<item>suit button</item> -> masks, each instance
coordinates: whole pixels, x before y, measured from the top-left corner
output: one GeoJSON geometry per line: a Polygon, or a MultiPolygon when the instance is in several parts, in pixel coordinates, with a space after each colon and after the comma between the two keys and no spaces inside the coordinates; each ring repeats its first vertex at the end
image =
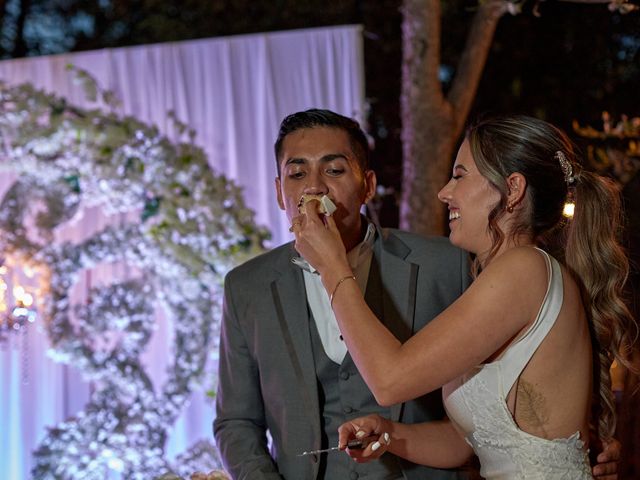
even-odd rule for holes
{"type": "Polygon", "coordinates": [[[340,377],[342,380],[346,380],[349,379],[350,375],[348,371],[344,371],[340,372],[340,377]]]}
{"type": "Polygon", "coordinates": [[[351,480],[357,480],[359,478],[359,474],[357,472],[353,471],[349,473],[351,474],[349,475],[351,480]]]}
{"type": "Polygon", "coordinates": [[[349,406],[345,406],[343,410],[345,414],[349,414],[353,412],[353,408],[349,406]]]}

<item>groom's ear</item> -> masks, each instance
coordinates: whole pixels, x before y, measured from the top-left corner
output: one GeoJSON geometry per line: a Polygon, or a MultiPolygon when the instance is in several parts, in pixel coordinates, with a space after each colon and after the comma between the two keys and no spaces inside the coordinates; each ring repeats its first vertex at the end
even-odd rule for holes
{"type": "Polygon", "coordinates": [[[285,210],[284,200],[282,196],[281,185],[281,181],[280,177],[276,177],[275,180],[275,185],[277,201],[280,209],[285,210]]]}
{"type": "Polygon", "coordinates": [[[371,200],[375,196],[377,183],[377,178],[375,172],[372,170],[368,170],[364,172],[364,199],[363,203],[365,204],[371,200]]]}

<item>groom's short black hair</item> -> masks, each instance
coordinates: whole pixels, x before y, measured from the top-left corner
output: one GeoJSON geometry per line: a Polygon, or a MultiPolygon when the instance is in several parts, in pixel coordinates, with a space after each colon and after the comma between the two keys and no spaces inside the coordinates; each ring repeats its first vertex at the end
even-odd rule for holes
{"type": "Polygon", "coordinates": [[[277,139],[274,146],[278,177],[280,177],[280,158],[282,151],[282,144],[286,136],[298,130],[306,128],[323,127],[335,128],[340,129],[346,132],[349,138],[351,146],[363,172],[369,170],[369,144],[366,135],[360,127],[359,123],[352,119],[329,110],[319,109],[310,109],[308,110],[294,113],[287,116],[281,123],[277,139]]]}

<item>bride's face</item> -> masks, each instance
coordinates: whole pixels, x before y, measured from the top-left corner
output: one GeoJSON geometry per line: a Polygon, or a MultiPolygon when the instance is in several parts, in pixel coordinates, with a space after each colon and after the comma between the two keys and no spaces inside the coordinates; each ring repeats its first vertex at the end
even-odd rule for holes
{"type": "Polygon", "coordinates": [[[500,194],[479,171],[471,153],[468,141],[464,140],[459,150],[453,168],[452,177],[439,193],[438,198],[448,206],[449,216],[450,239],[451,243],[470,252],[480,255],[490,250],[492,242],[488,226],[489,214],[500,201],[500,194]]]}

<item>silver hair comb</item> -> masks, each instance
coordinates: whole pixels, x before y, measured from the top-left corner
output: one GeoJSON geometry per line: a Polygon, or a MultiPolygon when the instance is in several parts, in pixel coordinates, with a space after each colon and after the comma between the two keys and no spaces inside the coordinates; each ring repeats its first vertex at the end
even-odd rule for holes
{"type": "Polygon", "coordinates": [[[570,161],[566,158],[565,154],[561,151],[557,151],[554,156],[558,161],[561,167],[561,169],[564,175],[564,179],[567,185],[573,184],[575,180],[575,177],[573,173],[573,167],[570,161]]]}

